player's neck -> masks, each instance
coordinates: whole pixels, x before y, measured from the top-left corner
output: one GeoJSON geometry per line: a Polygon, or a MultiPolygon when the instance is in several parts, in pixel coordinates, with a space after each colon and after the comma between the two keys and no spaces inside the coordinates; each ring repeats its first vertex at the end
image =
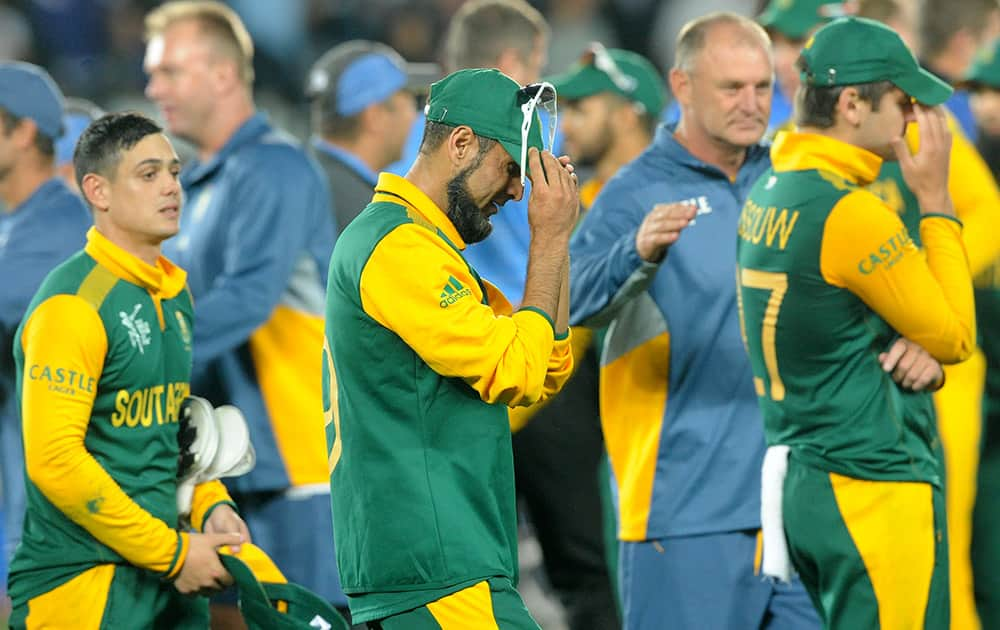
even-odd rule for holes
{"type": "Polygon", "coordinates": [[[30,197],[47,181],[56,175],[53,166],[42,167],[31,162],[28,157],[17,162],[0,180],[0,198],[3,202],[5,212],[10,213],[30,197]]]}
{"type": "Polygon", "coordinates": [[[417,159],[405,176],[407,180],[424,193],[442,212],[447,213],[448,205],[447,187],[446,183],[449,179],[445,173],[436,171],[434,161],[419,153],[417,159]]]}
{"type": "Polygon", "coordinates": [[[232,137],[255,113],[254,104],[250,97],[234,99],[232,104],[218,104],[209,123],[204,126],[204,132],[198,140],[198,158],[202,161],[206,161],[216,154],[232,137]]]}
{"type": "Polygon", "coordinates": [[[161,242],[151,242],[148,236],[139,235],[120,228],[110,221],[97,221],[94,226],[106,239],[121,249],[151,266],[155,266],[161,254],[161,242]]]}
{"type": "Polygon", "coordinates": [[[674,137],[692,156],[723,171],[731,181],[735,180],[746,156],[746,148],[720,141],[685,125],[682,117],[675,130],[674,137]]]}
{"type": "Polygon", "coordinates": [[[384,151],[379,144],[379,140],[359,133],[358,138],[350,141],[328,137],[323,137],[326,142],[349,153],[358,159],[373,172],[377,173],[384,169],[390,162],[383,159],[382,155],[384,151]]]}

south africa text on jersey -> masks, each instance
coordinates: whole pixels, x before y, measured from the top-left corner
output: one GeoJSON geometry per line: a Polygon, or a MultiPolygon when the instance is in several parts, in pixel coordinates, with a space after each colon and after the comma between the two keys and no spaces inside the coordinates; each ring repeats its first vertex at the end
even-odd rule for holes
{"type": "Polygon", "coordinates": [[[147,427],[151,426],[155,420],[156,424],[174,423],[178,421],[182,401],[190,394],[190,384],[181,382],[155,386],[131,391],[123,389],[117,392],[115,400],[115,411],[111,417],[112,426],[117,427],[125,426],[130,427],[142,426],[147,427]]]}

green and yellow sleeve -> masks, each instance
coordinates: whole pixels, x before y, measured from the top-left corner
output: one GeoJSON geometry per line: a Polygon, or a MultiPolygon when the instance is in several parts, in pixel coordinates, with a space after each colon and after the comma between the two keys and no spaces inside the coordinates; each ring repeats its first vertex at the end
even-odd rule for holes
{"type": "Polygon", "coordinates": [[[532,404],[558,389],[568,376],[572,363],[568,338],[555,342],[551,315],[525,309],[512,313],[509,302],[499,299],[499,292],[489,290],[489,305],[484,303],[483,290],[459,254],[442,247],[438,235],[417,224],[406,224],[397,228],[384,237],[367,262],[361,276],[360,293],[363,308],[374,320],[397,334],[435,371],[444,376],[462,378],[488,403],[501,403],[510,406],[532,404]]]}
{"type": "Polygon", "coordinates": [[[203,531],[205,522],[210,516],[213,510],[220,505],[230,505],[235,511],[237,506],[220,480],[215,480],[196,485],[192,496],[191,525],[197,531],[203,531]]]}
{"type": "MultiPolygon", "coordinates": [[[[952,139],[948,187],[956,213],[964,226],[962,237],[967,253],[971,273],[973,278],[990,266],[1000,255],[1000,232],[996,226],[1000,225],[1000,191],[989,168],[973,144],[966,136],[954,116],[948,115],[947,120],[952,139]]],[[[919,129],[915,123],[907,126],[906,140],[912,152],[917,151],[919,146],[919,129]]]]}
{"type": "Polygon", "coordinates": [[[969,358],[975,347],[975,316],[971,277],[962,237],[961,223],[952,218],[934,215],[922,217],[920,233],[927,258],[917,249],[898,216],[869,191],[858,190],[846,196],[835,206],[826,222],[820,256],[820,266],[824,279],[830,284],[850,290],[882,317],[901,335],[917,343],[942,363],[955,363],[969,358]]]}
{"type": "MultiPolygon", "coordinates": [[[[572,361],[569,365],[569,371],[564,373],[566,365],[564,357],[559,365],[553,365],[557,360],[557,354],[554,348],[553,356],[550,360],[550,372],[554,389],[547,391],[545,396],[537,403],[528,407],[520,406],[511,409],[509,413],[509,422],[512,432],[516,432],[524,428],[537,413],[546,406],[550,396],[559,391],[583,359],[593,339],[592,329],[582,326],[570,328],[571,336],[569,342],[572,361]]],[[[563,342],[557,341],[556,346],[563,342]]]]}
{"type": "Polygon", "coordinates": [[[99,383],[107,348],[107,341],[102,321],[92,306],[78,296],[58,295],[47,299],[33,311],[24,327],[21,342],[25,357],[22,394],[23,428],[27,477],[58,510],[134,565],[172,577],[180,570],[187,553],[187,537],[151,515],[134,502],[86,449],[84,442],[96,393],[96,387],[50,388],[47,381],[31,379],[32,371],[47,369],[76,373],[79,382],[99,383]]]}

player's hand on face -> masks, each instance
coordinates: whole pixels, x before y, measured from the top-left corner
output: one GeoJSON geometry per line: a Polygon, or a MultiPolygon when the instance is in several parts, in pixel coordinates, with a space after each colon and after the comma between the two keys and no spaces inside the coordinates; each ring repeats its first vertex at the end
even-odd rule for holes
{"type": "Polygon", "coordinates": [[[888,351],[879,354],[879,360],[884,372],[891,372],[893,380],[904,388],[913,391],[921,391],[939,384],[943,376],[943,370],[941,364],[932,357],[921,346],[904,338],[900,338],[894,342],[888,351]]]}
{"type": "Polygon", "coordinates": [[[677,241],[683,229],[693,222],[697,209],[695,205],[687,203],[656,204],[643,221],[636,234],[636,249],[640,257],[647,262],[658,262],[662,260],[668,248],[677,241]]]}
{"type": "Polygon", "coordinates": [[[208,594],[219,591],[232,583],[232,578],[221,563],[217,551],[221,547],[228,545],[238,545],[244,541],[239,533],[208,533],[202,534],[190,533],[188,551],[181,569],[173,584],[181,594],[208,594]]]}
{"type": "Polygon", "coordinates": [[[917,103],[912,105],[919,133],[919,147],[917,153],[911,154],[904,138],[897,138],[892,145],[897,157],[904,179],[919,201],[922,210],[929,212],[942,212],[942,205],[950,205],[948,201],[948,180],[952,139],[943,106],[929,107],[917,103]]]}
{"type": "Polygon", "coordinates": [[[579,197],[577,176],[568,156],[556,157],[546,151],[541,152],[532,147],[528,151],[527,158],[532,186],[528,206],[528,215],[532,233],[559,234],[569,236],[576,224],[579,211],[579,197]]]}
{"type": "MultiPolygon", "coordinates": [[[[223,504],[217,506],[211,513],[209,519],[205,521],[203,528],[204,533],[239,533],[242,538],[242,542],[247,543],[252,542],[249,530],[246,524],[236,511],[229,505],[223,504]]],[[[230,550],[235,554],[240,552],[240,545],[233,545],[230,550]]]]}

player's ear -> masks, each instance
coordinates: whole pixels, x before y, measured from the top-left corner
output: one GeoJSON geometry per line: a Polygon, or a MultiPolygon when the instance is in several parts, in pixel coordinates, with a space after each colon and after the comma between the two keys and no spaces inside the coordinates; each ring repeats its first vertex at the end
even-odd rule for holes
{"type": "Polygon", "coordinates": [[[838,115],[853,127],[859,126],[864,119],[864,114],[871,109],[861,97],[857,88],[853,86],[848,86],[843,89],[837,100],[836,109],[838,115]]]}
{"type": "Polygon", "coordinates": [[[671,92],[682,106],[690,104],[691,82],[689,73],[679,68],[672,68],[669,72],[668,76],[671,92]]]}
{"type": "Polygon", "coordinates": [[[459,125],[453,129],[448,138],[447,144],[449,157],[451,162],[456,169],[460,169],[466,165],[468,161],[475,157],[478,151],[478,141],[474,133],[470,127],[463,125],[459,125]]]}
{"type": "Polygon", "coordinates": [[[81,191],[88,202],[95,211],[107,211],[111,203],[111,192],[109,180],[103,176],[96,173],[87,173],[83,178],[81,182],[81,191]]]}

